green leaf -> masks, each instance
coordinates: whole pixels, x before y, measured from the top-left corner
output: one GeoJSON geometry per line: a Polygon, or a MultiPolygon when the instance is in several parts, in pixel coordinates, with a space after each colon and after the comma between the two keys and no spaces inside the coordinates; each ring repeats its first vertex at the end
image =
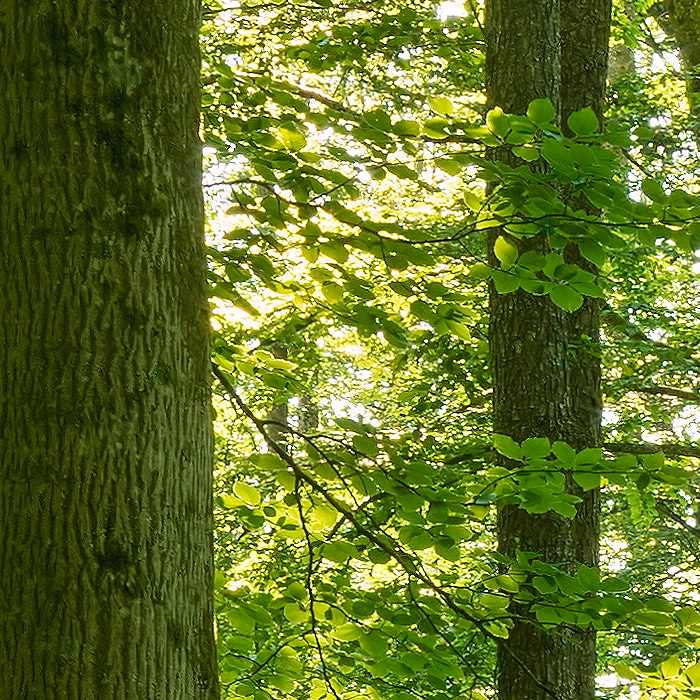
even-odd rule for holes
{"type": "Polygon", "coordinates": [[[413,652],[403,653],[401,657],[401,662],[413,671],[421,670],[429,662],[423,655],[413,652]]]}
{"type": "Polygon", "coordinates": [[[535,576],[532,580],[532,584],[540,594],[548,594],[553,592],[557,590],[557,586],[552,577],[548,576],[535,576]]]}
{"type": "Polygon", "coordinates": [[[510,274],[501,270],[492,270],[492,277],[496,290],[500,294],[508,294],[518,290],[521,286],[521,278],[513,274],[510,274]]]}
{"type": "Polygon", "coordinates": [[[511,149],[513,154],[524,160],[529,162],[533,162],[539,159],[540,155],[539,149],[532,146],[515,146],[511,149]]]}
{"type": "Polygon", "coordinates": [[[491,277],[492,273],[492,268],[485,264],[478,261],[469,268],[469,276],[478,279],[486,279],[491,277]]]}
{"type": "Polygon", "coordinates": [[[584,466],[588,467],[597,465],[603,460],[603,453],[601,448],[585,448],[576,455],[575,462],[576,466],[584,466]]]}
{"type": "Polygon", "coordinates": [[[544,159],[554,167],[565,173],[576,174],[573,158],[570,149],[557,139],[551,138],[545,138],[542,143],[541,152],[544,159]]]}
{"type": "Polygon", "coordinates": [[[695,688],[700,688],[700,664],[697,663],[690,666],[684,670],[684,673],[691,685],[695,688]]]}
{"type": "Polygon", "coordinates": [[[233,492],[243,501],[252,506],[258,505],[261,501],[261,496],[257,489],[243,482],[236,482],[233,486],[233,492]]]}
{"type": "Polygon", "coordinates": [[[407,120],[398,120],[393,126],[394,133],[401,136],[417,136],[420,132],[420,126],[417,121],[407,120]]]}
{"type": "Polygon", "coordinates": [[[494,247],[494,251],[495,255],[501,263],[504,270],[507,270],[512,267],[518,258],[518,247],[503,236],[499,236],[495,242],[494,247]]]}
{"type": "Polygon", "coordinates": [[[561,500],[557,500],[551,502],[551,510],[567,518],[572,519],[576,517],[577,511],[574,505],[565,501],[561,500]]]}
{"type": "Polygon", "coordinates": [[[674,621],[672,617],[666,613],[647,610],[636,613],[633,619],[634,622],[645,627],[651,628],[653,629],[658,628],[662,629],[674,626],[674,621]]]}
{"type": "MultiPolygon", "coordinates": [[[[326,528],[333,527],[338,520],[339,514],[337,510],[329,506],[315,506],[312,512],[313,516],[318,522],[321,528],[326,528]]],[[[314,529],[318,531],[318,528],[314,529]]]]}
{"type": "Polygon", "coordinates": [[[582,256],[597,266],[600,267],[606,262],[606,253],[602,246],[596,241],[592,239],[584,239],[576,241],[582,256]]]}
{"type": "Polygon", "coordinates": [[[530,458],[536,458],[549,457],[551,450],[550,441],[546,438],[528,438],[522,442],[522,451],[524,456],[530,458]]]}
{"type": "Polygon", "coordinates": [[[557,458],[567,465],[572,463],[576,457],[576,452],[571,446],[564,442],[560,441],[555,441],[552,446],[552,451],[557,458]]]}
{"type": "Polygon", "coordinates": [[[288,621],[294,624],[304,621],[309,617],[309,612],[304,610],[296,603],[289,603],[284,606],[283,612],[288,621]]]}
{"type": "Polygon", "coordinates": [[[321,551],[323,558],[340,563],[344,563],[349,559],[357,554],[356,548],[352,545],[348,543],[339,541],[324,544],[321,551]]]}
{"type": "Polygon", "coordinates": [[[217,497],[219,503],[225,508],[235,508],[244,505],[244,502],[239,498],[231,494],[221,494],[217,497]]]}
{"type": "Polygon", "coordinates": [[[572,113],[567,120],[568,125],[573,132],[579,136],[585,136],[594,134],[599,128],[599,122],[595,113],[591,107],[587,107],[572,113]]]}
{"type": "Polygon", "coordinates": [[[502,610],[508,607],[510,601],[509,597],[487,593],[479,597],[479,604],[491,610],[502,610]]]}
{"type": "Polygon", "coordinates": [[[296,131],[282,127],[278,131],[278,138],[284,146],[292,150],[302,150],[306,145],[306,140],[304,136],[296,131]]]}
{"type": "Polygon", "coordinates": [[[286,695],[289,696],[297,685],[294,679],[287,675],[279,673],[272,673],[267,678],[267,683],[281,691],[286,695]]]}
{"type": "Polygon", "coordinates": [[[549,606],[536,606],[535,612],[536,618],[539,622],[546,624],[559,624],[562,620],[562,616],[557,608],[549,606]]]}
{"type": "Polygon", "coordinates": [[[452,319],[446,319],[445,323],[446,323],[451,333],[463,340],[467,341],[471,341],[472,337],[469,327],[459,322],[452,319]]]}
{"type": "Polygon", "coordinates": [[[324,297],[332,304],[340,302],[343,297],[343,287],[337,283],[331,282],[327,282],[322,285],[321,290],[324,297]]]}
{"type": "Polygon", "coordinates": [[[341,264],[345,263],[348,258],[348,252],[344,245],[337,241],[329,241],[320,244],[319,249],[322,254],[341,264]]]}
{"type": "Polygon", "coordinates": [[[418,174],[406,165],[399,163],[388,163],[384,166],[387,170],[400,179],[418,180],[418,174]]]}
{"type": "Polygon", "coordinates": [[[454,110],[452,103],[446,98],[437,96],[435,97],[428,97],[427,101],[432,110],[442,115],[451,115],[454,110]]]}
{"type": "Polygon", "coordinates": [[[306,587],[299,582],[295,581],[290,583],[285,592],[286,595],[292,598],[299,600],[304,600],[308,597],[308,593],[306,587]]]}
{"type": "Polygon", "coordinates": [[[556,111],[550,99],[548,98],[542,98],[531,101],[527,110],[527,117],[536,124],[541,125],[550,124],[556,115],[556,111]]]}
{"type": "Polygon", "coordinates": [[[571,287],[578,292],[583,295],[596,298],[604,298],[604,292],[598,285],[592,282],[580,282],[571,281],[571,287]]]}
{"type": "Polygon", "coordinates": [[[516,442],[509,436],[500,434],[494,434],[493,439],[494,446],[497,452],[510,459],[518,460],[522,460],[523,456],[523,451],[518,443],[516,442]]]}
{"type": "Polygon", "coordinates": [[[487,123],[492,132],[497,136],[503,138],[510,132],[510,120],[508,116],[504,114],[502,109],[500,107],[496,107],[488,112],[487,117],[487,123]]]}
{"type": "Polygon", "coordinates": [[[661,203],[666,203],[666,195],[661,185],[655,180],[648,178],[643,180],[641,187],[643,193],[654,202],[661,203]]]}
{"type": "Polygon", "coordinates": [[[255,454],[250,457],[250,462],[262,470],[277,471],[281,469],[287,469],[287,465],[281,457],[274,453],[264,453],[262,454],[255,454]]]}
{"type": "Polygon", "coordinates": [[[587,472],[574,472],[573,477],[574,481],[585,491],[591,490],[600,486],[600,475],[587,472]]]}
{"type": "Polygon", "coordinates": [[[665,456],[663,452],[655,452],[657,453],[642,455],[641,459],[644,469],[652,471],[654,470],[661,469],[664,465],[665,460],[665,456]]]}
{"type": "Polygon", "coordinates": [[[362,649],[373,658],[382,658],[385,656],[387,649],[387,640],[382,634],[375,630],[360,637],[359,642],[362,649]]]}
{"type": "Polygon", "coordinates": [[[600,589],[604,591],[611,592],[623,592],[629,589],[629,584],[621,579],[614,577],[609,577],[601,581],[600,585],[600,589]]]}
{"type": "Polygon", "coordinates": [[[215,572],[213,585],[215,590],[219,590],[223,588],[225,584],[225,576],[222,571],[217,569],[215,572]]]}
{"type": "Polygon", "coordinates": [[[439,139],[445,139],[448,135],[445,130],[449,124],[445,119],[439,118],[426,120],[423,126],[423,132],[428,138],[439,139]]]}
{"type": "Polygon", "coordinates": [[[454,562],[459,560],[461,556],[461,552],[459,546],[445,542],[436,542],[433,546],[436,553],[443,558],[449,561],[453,561],[454,562]]]}
{"type": "Polygon", "coordinates": [[[581,564],[580,563],[577,574],[577,579],[585,586],[588,591],[595,592],[599,591],[600,587],[600,575],[598,569],[581,564]]]}
{"type": "Polygon", "coordinates": [[[628,664],[622,662],[618,662],[613,665],[613,667],[616,673],[622,678],[628,680],[637,680],[638,675],[634,668],[628,664]]]}
{"type": "Polygon", "coordinates": [[[240,608],[229,608],[226,612],[226,616],[228,620],[237,631],[244,635],[250,634],[255,629],[255,621],[240,608]]]}
{"type": "Polygon", "coordinates": [[[353,435],[352,440],[353,446],[362,454],[373,458],[379,454],[379,450],[376,439],[372,437],[363,435],[353,435]]]}
{"type": "Polygon", "coordinates": [[[567,311],[571,312],[575,311],[581,307],[583,303],[583,296],[569,285],[555,285],[549,292],[550,298],[554,304],[567,311]]]}
{"type": "Polygon", "coordinates": [[[351,623],[345,623],[334,629],[332,635],[336,638],[342,641],[353,641],[359,639],[363,634],[362,629],[356,625],[351,623]]]}
{"type": "Polygon", "coordinates": [[[353,603],[352,608],[352,613],[356,618],[362,619],[370,617],[375,611],[375,607],[373,603],[367,600],[358,600],[353,603]]]}
{"type": "Polygon", "coordinates": [[[450,175],[458,175],[461,171],[463,166],[456,160],[451,158],[439,158],[435,160],[435,165],[439,168],[445,172],[450,175]]]}
{"type": "Polygon", "coordinates": [[[663,661],[660,665],[661,672],[664,678],[668,679],[677,677],[681,669],[681,661],[677,655],[672,655],[663,661]]]}
{"type": "Polygon", "coordinates": [[[384,132],[388,132],[392,130],[392,126],[391,119],[385,111],[380,109],[376,109],[365,113],[364,117],[365,121],[372,127],[384,132]]]}

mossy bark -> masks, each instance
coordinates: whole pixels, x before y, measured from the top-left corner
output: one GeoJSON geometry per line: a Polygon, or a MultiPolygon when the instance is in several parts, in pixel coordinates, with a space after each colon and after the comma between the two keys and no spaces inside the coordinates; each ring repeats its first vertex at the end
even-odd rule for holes
{"type": "Polygon", "coordinates": [[[218,697],[212,610],[211,418],[209,393],[208,320],[199,138],[199,3],[195,0],[157,0],[147,3],[94,0],[7,0],[0,18],[0,477],[0,697],[21,700],[213,700],[218,697]]]}

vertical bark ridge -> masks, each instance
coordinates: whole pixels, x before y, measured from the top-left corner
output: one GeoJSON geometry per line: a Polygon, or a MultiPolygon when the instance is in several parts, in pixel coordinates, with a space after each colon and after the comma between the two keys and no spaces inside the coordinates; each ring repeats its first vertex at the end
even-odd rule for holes
{"type": "Polygon", "coordinates": [[[199,6],[197,0],[155,0],[147,9],[135,2],[9,0],[0,19],[0,377],[0,659],[0,697],[32,700],[108,698],[214,700],[218,695],[212,623],[211,580],[211,453],[207,307],[200,176],[198,53],[199,6]]]}
{"type": "MultiPolygon", "coordinates": [[[[592,107],[602,124],[608,67],[611,8],[611,0],[562,0],[562,120],[565,133],[569,133],[566,122],[570,114],[585,107],[592,107]]],[[[567,354],[567,382],[572,408],[561,437],[577,450],[600,445],[602,412],[600,347],[600,300],[585,296],[582,307],[567,317],[567,336],[569,350],[567,354]]],[[[582,498],[573,523],[574,559],[590,567],[598,567],[600,530],[600,490],[594,489],[584,492],[569,477],[568,490],[582,498]]],[[[582,684],[579,692],[581,698],[593,698],[595,694],[595,675],[589,669],[595,669],[596,657],[595,629],[584,630],[579,654],[576,659],[582,684]]],[[[575,244],[571,242],[564,250],[564,260],[594,274],[598,273],[597,267],[584,258],[575,244]]],[[[579,204],[584,211],[596,213],[591,205],[582,198],[579,204]]]]}
{"type": "MultiPolygon", "coordinates": [[[[598,341],[597,305],[587,301],[582,310],[570,316],[554,306],[546,297],[535,297],[522,291],[500,296],[492,287],[490,338],[494,401],[494,432],[506,434],[519,442],[531,436],[567,441],[578,449],[598,444],[600,415],[600,372],[595,348],[598,341]]],[[[603,7],[591,8],[594,3],[544,0],[529,3],[488,0],[486,6],[486,82],[488,103],[510,113],[524,113],[531,100],[548,96],[564,119],[572,111],[589,104],[601,112],[607,64],[607,29],[610,20],[603,7]]],[[[527,605],[514,605],[512,611],[517,617],[510,635],[498,650],[498,688],[500,700],[593,700],[595,671],[595,635],[590,631],[562,627],[546,633],[531,622],[527,605]]],[[[578,562],[596,566],[598,534],[598,494],[586,494],[574,522],[553,513],[532,515],[511,505],[500,510],[498,517],[499,552],[511,557],[519,551],[537,552],[538,557],[575,573],[578,562]]],[[[520,253],[533,249],[545,255],[549,251],[545,233],[519,242],[520,253]]],[[[588,265],[574,249],[566,252],[570,260],[588,265]]],[[[513,157],[496,151],[494,157],[507,162],[513,157]]],[[[489,240],[491,251],[498,231],[489,240]]],[[[579,490],[572,482],[570,491],[579,490]]]]}

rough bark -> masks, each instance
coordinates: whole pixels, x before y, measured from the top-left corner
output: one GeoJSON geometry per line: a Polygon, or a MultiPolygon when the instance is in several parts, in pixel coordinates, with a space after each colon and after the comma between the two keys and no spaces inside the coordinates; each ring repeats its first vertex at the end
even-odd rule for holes
{"type": "Polygon", "coordinates": [[[672,29],[676,39],[681,56],[682,62],[687,75],[686,82],[686,90],[692,116],[697,123],[695,130],[700,135],[700,0],[665,0],[665,4],[672,29]]]}
{"type": "Polygon", "coordinates": [[[15,700],[214,700],[218,693],[212,618],[211,453],[207,306],[200,175],[198,55],[199,3],[194,0],[104,2],[100,0],[7,0],[0,17],[0,491],[0,697],[15,700]]]}
{"type": "MultiPolygon", "coordinates": [[[[592,107],[602,124],[608,72],[610,26],[612,5],[611,0],[562,0],[562,70],[561,85],[563,126],[570,114],[585,107],[592,107]]],[[[567,315],[567,382],[570,404],[570,413],[561,433],[562,439],[577,450],[599,446],[601,438],[602,400],[601,391],[600,299],[585,297],[580,310],[567,315]]],[[[599,563],[600,519],[600,490],[595,489],[584,492],[569,477],[568,490],[582,498],[572,525],[574,560],[590,567],[597,567],[599,563]]],[[[595,695],[596,640],[595,629],[580,631],[576,675],[579,686],[575,698],[592,699],[595,695]]],[[[564,260],[594,274],[598,273],[597,267],[584,258],[575,244],[571,243],[565,247],[564,260]]],[[[594,214],[594,208],[582,197],[578,204],[582,209],[594,214]]]]}
{"type": "Polygon", "coordinates": [[[611,0],[562,0],[561,13],[561,87],[562,121],[566,125],[566,119],[571,112],[590,106],[600,117],[604,110],[608,67],[611,9],[611,0]]]}
{"type": "MultiPolygon", "coordinates": [[[[494,400],[494,430],[520,441],[533,436],[567,441],[578,449],[598,444],[600,417],[600,373],[596,349],[598,341],[598,306],[588,301],[576,314],[565,314],[547,299],[520,292],[500,296],[492,288],[490,338],[494,400]]],[[[570,0],[538,0],[533,2],[491,0],[486,2],[486,84],[489,104],[513,113],[523,113],[532,99],[548,96],[563,116],[588,104],[601,111],[606,78],[609,13],[601,2],[575,4],[570,0]]],[[[591,700],[594,696],[595,666],[595,636],[592,631],[561,628],[547,634],[529,621],[528,606],[514,606],[512,612],[518,617],[508,639],[499,646],[497,675],[499,700],[591,700]]],[[[575,572],[578,563],[596,565],[598,546],[598,494],[586,493],[574,522],[553,513],[534,516],[513,506],[502,508],[498,516],[499,551],[513,557],[517,551],[538,552],[538,557],[575,572]]],[[[520,242],[521,253],[533,248],[546,255],[549,246],[544,233],[520,242]]],[[[571,261],[588,265],[573,246],[565,253],[571,261]]]]}
{"type": "Polygon", "coordinates": [[[487,0],[485,7],[485,24],[486,56],[485,85],[489,106],[499,106],[507,113],[525,113],[530,102],[537,98],[550,98],[555,106],[559,106],[559,94],[561,62],[559,0],[487,0]]]}

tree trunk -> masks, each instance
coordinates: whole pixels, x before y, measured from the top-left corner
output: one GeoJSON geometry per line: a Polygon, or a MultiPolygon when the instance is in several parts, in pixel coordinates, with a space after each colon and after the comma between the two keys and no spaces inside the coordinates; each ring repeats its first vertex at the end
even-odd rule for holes
{"type": "MultiPolygon", "coordinates": [[[[282,403],[276,404],[270,409],[265,417],[266,428],[269,438],[275,443],[282,447],[286,448],[289,434],[288,430],[289,426],[289,408],[288,401],[286,400],[282,403]]],[[[272,347],[272,352],[275,358],[287,360],[288,356],[288,351],[286,347],[277,341],[272,347]]]]}
{"type": "Polygon", "coordinates": [[[686,91],[692,117],[696,123],[695,133],[700,135],[700,0],[665,0],[671,27],[675,36],[684,68],[687,74],[686,85],[686,91]]]}
{"type": "Polygon", "coordinates": [[[218,690],[212,618],[212,527],[208,325],[200,175],[198,55],[199,3],[195,0],[136,2],[7,0],[0,18],[0,333],[0,697],[10,700],[215,700],[218,690]]]}
{"type": "MultiPolygon", "coordinates": [[[[600,419],[600,373],[596,348],[598,341],[598,305],[589,301],[575,314],[565,314],[547,299],[520,291],[500,296],[492,287],[490,338],[494,395],[493,418],[495,432],[508,435],[519,442],[531,436],[566,441],[577,449],[598,444],[600,419]]],[[[488,0],[486,4],[486,83],[489,106],[501,106],[505,112],[524,113],[531,100],[547,96],[564,116],[588,103],[600,112],[605,87],[609,9],[591,7],[589,2],[576,9],[570,0],[547,0],[525,1],[488,0]],[[585,39],[573,46],[577,21],[585,22],[585,39]],[[595,10],[603,12],[600,17],[590,17],[595,10]]],[[[595,632],[562,627],[547,634],[531,623],[528,606],[516,605],[511,610],[517,616],[509,638],[499,645],[497,673],[499,700],[593,700],[595,678],[595,632]]],[[[532,515],[514,506],[503,507],[498,514],[499,552],[511,557],[518,551],[537,552],[541,560],[557,564],[575,573],[578,562],[596,566],[598,554],[599,498],[597,492],[587,492],[574,522],[553,513],[532,515]]],[[[545,233],[520,241],[520,253],[533,249],[545,254],[549,251],[545,233]]],[[[583,262],[575,247],[566,254],[573,262],[583,262]]],[[[504,160],[513,157],[496,152],[494,156],[504,160]]],[[[578,491],[572,483],[569,490],[578,491]]]]}
{"type": "MultiPolygon", "coordinates": [[[[572,135],[566,124],[569,114],[585,107],[592,107],[601,122],[604,110],[608,67],[611,9],[611,0],[562,0],[562,76],[561,80],[562,122],[566,134],[572,135]]],[[[601,436],[602,400],[601,392],[600,299],[585,296],[581,308],[567,315],[567,381],[570,411],[567,422],[562,426],[561,438],[578,451],[600,445],[601,436]]],[[[572,525],[572,533],[575,561],[597,569],[599,562],[600,526],[600,490],[594,489],[584,492],[569,476],[567,488],[582,499],[572,525]]],[[[580,631],[576,658],[577,698],[591,700],[595,697],[596,635],[594,628],[580,631]]],[[[576,244],[570,243],[564,249],[564,260],[597,275],[597,267],[582,256],[576,244]]],[[[593,214],[593,206],[582,196],[576,206],[593,214]]]]}

